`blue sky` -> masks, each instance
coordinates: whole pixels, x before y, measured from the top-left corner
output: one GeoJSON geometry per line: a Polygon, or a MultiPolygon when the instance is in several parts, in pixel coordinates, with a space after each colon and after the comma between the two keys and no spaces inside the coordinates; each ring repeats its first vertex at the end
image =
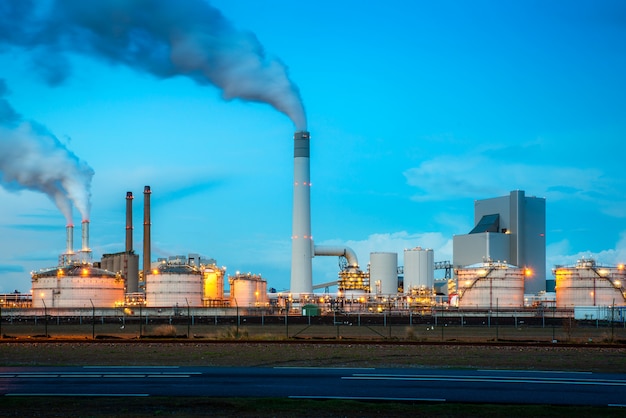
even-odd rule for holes
{"type": "MultiPolygon", "coordinates": [[[[304,104],[311,136],[312,230],[316,245],[347,245],[355,250],[364,268],[372,251],[398,251],[401,265],[403,249],[419,246],[434,249],[435,260],[452,260],[452,237],[473,229],[473,200],[506,195],[513,189],[546,198],[548,271],[556,264],[571,264],[584,255],[607,265],[626,261],[626,177],[623,170],[626,133],[626,5],[620,1],[476,1],[315,1],[211,1],[238,31],[253,32],[270,60],[283,63],[304,104]]],[[[125,192],[134,192],[134,243],[141,255],[143,186],[152,186],[152,258],[191,253],[212,257],[232,275],[237,271],[259,273],[277,290],[289,287],[294,123],[269,104],[237,99],[223,100],[221,89],[184,76],[164,77],[70,46],[58,52],[70,70],[60,83],[42,79],[35,50],[8,40],[7,19],[0,19],[0,77],[7,88],[1,98],[26,121],[35,121],[94,171],[91,186],[91,246],[95,256],[124,250],[125,192]]],[[[45,194],[4,182],[0,192],[0,292],[30,290],[30,271],[56,265],[58,255],[65,250],[65,217],[45,194]]],[[[314,284],[336,279],[337,258],[313,259],[314,284]]],[[[74,209],[73,222],[79,226],[81,215],[74,209]]]]}

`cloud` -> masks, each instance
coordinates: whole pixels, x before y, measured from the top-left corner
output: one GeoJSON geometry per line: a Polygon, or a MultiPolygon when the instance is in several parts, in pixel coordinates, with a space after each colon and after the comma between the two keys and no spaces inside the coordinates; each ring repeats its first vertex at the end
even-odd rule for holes
{"type": "Polygon", "coordinates": [[[525,190],[533,195],[543,197],[551,201],[574,200],[594,203],[604,214],[614,217],[626,217],[626,202],[621,191],[626,185],[623,179],[612,176],[597,168],[584,168],[535,163],[515,162],[505,158],[494,158],[489,150],[459,156],[455,155],[439,156],[423,162],[419,166],[405,170],[404,175],[408,185],[415,187],[418,191],[411,198],[417,201],[442,201],[463,198],[481,198],[508,194],[512,190],[525,190]]]}
{"type": "Polygon", "coordinates": [[[0,273],[21,273],[25,271],[23,267],[24,266],[14,265],[0,265],[0,273]]]}

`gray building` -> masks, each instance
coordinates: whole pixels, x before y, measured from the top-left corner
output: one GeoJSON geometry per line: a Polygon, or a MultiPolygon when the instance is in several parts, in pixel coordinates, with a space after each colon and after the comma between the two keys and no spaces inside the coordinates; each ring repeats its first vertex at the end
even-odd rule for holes
{"type": "Polygon", "coordinates": [[[525,278],[525,294],[535,294],[546,289],[546,255],[545,232],[545,198],[529,197],[525,196],[525,191],[513,191],[507,196],[474,201],[474,219],[475,227],[467,235],[457,235],[453,237],[453,263],[456,268],[484,262],[488,260],[504,262],[520,267],[529,268],[529,273],[525,278]]]}

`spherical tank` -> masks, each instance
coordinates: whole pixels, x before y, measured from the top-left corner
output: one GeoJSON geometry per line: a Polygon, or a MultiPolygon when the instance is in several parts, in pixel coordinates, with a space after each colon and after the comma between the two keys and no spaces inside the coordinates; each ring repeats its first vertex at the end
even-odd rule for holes
{"type": "Polygon", "coordinates": [[[432,249],[424,249],[419,247],[412,249],[408,249],[404,251],[404,293],[409,294],[413,290],[422,288],[431,289],[434,284],[434,253],[432,249]]]}
{"type": "Polygon", "coordinates": [[[554,269],[556,288],[556,307],[561,308],[569,308],[577,306],[603,306],[622,305],[626,302],[624,286],[626,278],[626,271],[623,266],[613,267],[598,267],[592,259],[579,260],[575,266],[569,267],[558,267],[554,269]]]}
{"type": "Polygon", "coordinates": [[[245,275],[241,274],[229,278],[231,306],[242,307],[257,307],[264,306],[268,303],[267,290],[267,282],[257,275],[245,275]]]}
{"type": "Polygon", "coordinates": [[[188,306],[193,307],[198,307],[202,306],[203,291],[203,279],[201,271],[192,266],[177,263],[171,264],[164,263],[153,269],[151,273],[146,276],[146,307],[170,307],[177,306],[184,307],[188,306]]]}
{"type": "Polygon", "coordinates": [[[524,306],[524,269],[504,264],[497,263],[459,269],[456,272],[458,283],[457,289],[459,294],[458,303],[459,308],[520,308],[524,306]]]}
{"type": "Polygon", "coordinates": [[[397,253],[385,252],[374,252],[370,254],[370,285],[372,293],[390,295],[394,295],[398,293],[398,277],[397,272],[398,258],[397,253]]]}
{"type": "Polygon", "coordinates": [[[122,277],[111,272],[88,265],[76,265],[64,266],[39,272],[32,275],[33,308],[58,308],[113,307],[124,301],[124,281],[122,277]]]}

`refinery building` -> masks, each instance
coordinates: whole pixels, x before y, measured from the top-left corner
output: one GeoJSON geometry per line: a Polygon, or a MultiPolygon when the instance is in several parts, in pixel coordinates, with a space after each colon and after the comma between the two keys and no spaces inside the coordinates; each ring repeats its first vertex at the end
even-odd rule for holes
{"type": "Polygon", "coordinates": [[[552,272],[556,279],[556,292],[546,292],[546,199],[528,196],[521,190],[512,191],[509,195],[474,201],[474,227],[468,234],[453,236],[453,260],[436,261],[437,256],[432,249],[421,247],[419,242],[401,254],[382,251],[371,252],[367,263],[360,264],[356,253],[347,246],[318,246],[313,241],[310,199],[310,137],[308,132],[295,132],[294,137],[294,172],[291,279],[290,290],[278,293],[268,288],[266,279],[259,274],[230,274],[213,259],[196,254],[178,255],[151,260],[150,186],[144,187],[143,258],[141,266],[132,241],[132,192],[126,193],[126,242],[123,251],[103,255],[100,261],[94,261],[89,246],[89,221],[83,221],[81,250],[73,251],[73,226],[67,225],[66,251],[59,257],[59,265],[32,273],[31,295],[3,295],[0,299],[0,307],[18,309],[62,309],[73,315],[78,311],[99,308],[102,312],[127,307],[139,307],[159,313],[183,307],[205,315],[230,315],[234,309],[267,314],[285,313],[297,315],[314,306],[321,314],[334,312],[338,309],[375,314],[392,311],[401,313],[426,312],[439,308],[484,312],[499,308],[519,312],[542,304],[566,310],[581,306],[626,306],[624,266],[600,266],[593,260],[583,260],[572,266],[556,266],[552,272]],[[330,256],[339,258],[337,281],[313,284],[313,258],[330,256]],[[445,271],[443,279],[434,279],[436,269],[445,271]]]}

